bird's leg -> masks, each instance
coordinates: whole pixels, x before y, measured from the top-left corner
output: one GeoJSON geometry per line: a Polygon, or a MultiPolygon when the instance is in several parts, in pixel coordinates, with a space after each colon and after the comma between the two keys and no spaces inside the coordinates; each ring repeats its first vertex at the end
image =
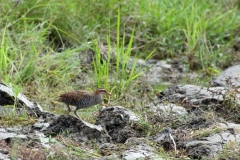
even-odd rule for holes
{"type": "Polygon", "coordinates": [[[77,107],[74,111],[74,113],[78,118],[79,119],[81,120],[82,119],[78,116],[77,111],[77,107]]]}
{"type": "Polygon", "coordinates": [[[68,112],[67,114],[68,116],[71,111],[70,107],[68,106],[70,105],[67,105],[68,109],[68,112]]]}

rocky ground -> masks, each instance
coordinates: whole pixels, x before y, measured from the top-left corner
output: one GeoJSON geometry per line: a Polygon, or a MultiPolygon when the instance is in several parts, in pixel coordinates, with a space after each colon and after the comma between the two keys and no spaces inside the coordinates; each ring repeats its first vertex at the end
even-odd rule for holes
{"type": "MultiPolygon", "coordinates": [[[[21,94],[15,97],[12,88],[2,83],[0,85],[0,111],[1,117],[0,140],[0,159],[77,159],[92,159],[96,160],[105,159],[122,159],[126,160],[141,159],[168,159],[168,157],[183,159],[239,159],[240,155],[239,149],[240,137],[240,125],[239,92],[238,88],[240,80],[238,76],[239,64],[226,70],[217,78],[211,82],[211,87],[204,87],[186,84],[182,85],[172,85],[165,90],[157,94],[153,102],[143,106],[149,114],[145,117],[137,115],[132,111],[122,106],[116,106],[102,107],[99,111],[97,118],[94,124],[88,123],[70,115],[56,115],[48,111],[44,111],[38,103],[29,101],[28,98],[21,94]],[[19,115],[25,112],[28,119],[33,119],[32,123],[18,125],[9,128],[4,126],[3,117],[6,112],[13,112],[13,106],[17,106],[15,110],[19,115]],[[149,135],[148,128],[148,124],[159,129],[149,135]],[[236,145],[237,143],[238,147],[231,147],[232,154],[224,154],[227,147],[236,145]]],[[[138,62],[142,65],[152,65],[148,73],[144,75],[147,81],[153,80],[162,81],[162,79],[177,79],[184,71],[180,64],[175,62],[166,62],[152,61],[147,64],[144,62],[138,62]]]]}

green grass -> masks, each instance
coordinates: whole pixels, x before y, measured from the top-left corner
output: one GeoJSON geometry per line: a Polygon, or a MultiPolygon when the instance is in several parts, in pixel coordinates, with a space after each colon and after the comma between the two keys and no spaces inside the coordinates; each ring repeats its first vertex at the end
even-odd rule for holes
{"type": "Polygon", "coordinates": [[[239,150],[240,152],[240,147],[239,142],[233,141],[231,141],[225,144],[223,149],[217,157],[217,159],[221,160],[234,159],[239,159],[240,157],[239,150]]]}
{"type": "MultiPolygon", "coordinates": [[[[141,58],[148,59],[151,54],[157,59],[174,57],[180,58],[182,62],[192,70],[201,69],[209,76],[216,75],[220,69],[219,67],[230,63],[229,59],[237,59],[234,54],[227,54],[231,51],[235,38],[239,37],[240,17],[237,0],[231,0],[227,2],[223,0],[216,1],[196,1],[190,0],[182,1],[178,0],[170,2],[166,0],[159,1],[155,0],[148,1],[144,0],[132,1],[119,1],[115,0],[111,1],[73,1],[75,0],[65,1],[28,0],[20,2],[17,6],[13,1],[1,1],[0,26],[1,31],[0,38],[0,80],[8,84],[12,84],[18,87],[24,93],[33,100],[38,101],[45,108],[59,110],[60,105],[54,102],[58,94],[66,91],[80,88],[93,90],[99,87],[104,87],[108,90],[112,90],[117,95],[110,98],[112,102],[120,101],[119,95],[128,95],[121,97],[130,100],[134,93],[126,93],[133,88],[137,88],[137,84],[131,82],[137,80],[142,69],[137,68],[135,58],[141,58]],[[82,73],[81,59],[76,59],[89,49],[93,49],[95,56],[94,63],[90,64],[86,74],[82,73]],[[102,59],[101,44],[107,48],[106,59],[102,59]],[[88,70],[95,68],[95,76],[88,70]],[[75,82],[79,81],[79,77],[84,82],[77,85],[75,82]],[[115,59],[110,53],[114,51],[116,55],[115,59]],[[132,65],[129,69],[130,59],[133,59],[132,65]],[[87,73],[90,77],[84,77],[87,73]]],[[[130,102],[126,105],[132,105],[130,102]]]]}
{"type": "MultiPolygon", "coordinates": [[[[84,159],[98,158],[102,156],[92,150],[85,147],[81,146],[74,141],[69,138],[66,138],[61,135],[58,135],[57,137],[53,139],[49,138],[49,143],[51,146],[50,148],[46,148],[36,147],[29,145],[33,142],[38,143],[39,139],[35,139],[35,141],[30,141],[26,140],[24,141],[18,138],[15,138],[11,139],[11,149],[9,155],[12,159],[17,159],[19,158],[27,160],[35,159],[44,160],[53,160],[72,159],[76,159],[80,157],[84,159]]],[[[9,146],[5,147],[8,148],[9,146]]]]}
{"type": "MultiPolygon", "coordinates": [[[[138,72],[136,68],[136,58],[132,58],[131,52],[134,39],[134,28],[132,29],[130,38],[128,43],[126,45],[126,38],[124,33],[121,42],[120,33],[120,23],[121,25],[120,19],[121,17],[119,8],[118,13],[117,32],[116,43],[112,43],[110,36],[110,32],[107,38],[107,53],[101,53],[101,49],[99,45],[95,42],[94,49],[95,53],[95,58],[93,62],[95,76],[97,83],[98,88],[103,87],[108,90],[112,89],[115,94],[111,94],[116,98],[120,98],[121,93],[125,93],[129,91],[131,83],[139,77],[143,72],[138,72]]],[[[152,51],[147,58],[151,57],[154,52],[152,51]]]]}
{"type": "Polygon", "coordinates": [[[200,139],[204,137],[209,137],[207,136],[213,135],[219,133],[220,133],[225,129],[218,127],[210,127],[205,129],[199,130],[198,130],[195,132],[194,132],[192,136],[196,138],[199,138],[200,139]]]}
{"type": "Polygon", "coordinates": [[[7,108],[6,111],[2,110],[1,113],[2,111],[1,120],[1,125],[3,125],[5,127],[11,127],[21,125],[29,125],[33,124],[38,120],[33,117],[30,116],[29,117],[25,111],[22,111],[22,113],[16,113],[15,107],[14,109],[13,107],[11,111],[11,108],[5,107],[7,108]]]}
{"type": "MultiPolygon", "coordinates": [[[[224,1],[212,2],[194,1],[190,0],[184,1],[179,0],[170,2],[166,0],[160,1],[153,0],[149,2],[145,0],[141,1],[81,1],[70,1],[66,2],[50,1],[43,0],[39,1],[34,0],[32,1],[21,1],[15,8],[13,1],[1,2],[1,25],[2,30],[1,39],[1,56],[0,65],[3,70],[2,73],[7,82],[12,78],[12,74],[24,83],[27,81],[33,81],[44,66],[38,66],[38,59],[41,55],[50,54],[55,51],[65,51],[67,48],[72,50],[97,40],[108,44],[111,39],[111,43],[118,54],[127,47],[123,61],[123,69],[128,59],[128,53],[134,54],[138,56],[145,57],[155,49],[154,58],[187,56],[190,69],[212,67],[216,67],[218,61],[224,61],[228,55],[221,56],[222,52],[226,51],[226,47],[231,47],[235,36],[238,36],[239,18],[239,12],[235,6],[238,5],[236,0],[232,0],[227,3],[224,1]],[[118,16],[118,9],[120,9],[121,17],[118,16]]],[[[117,71],[120,72],[119,65],[117,71]]]]}

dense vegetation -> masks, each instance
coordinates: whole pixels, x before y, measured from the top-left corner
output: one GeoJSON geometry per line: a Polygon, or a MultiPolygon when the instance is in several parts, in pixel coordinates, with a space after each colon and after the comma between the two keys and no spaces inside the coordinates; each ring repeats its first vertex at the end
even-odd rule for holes
{"type": "Polygon", "coordinates": [[[18,1],[13,3],[12,1],[1,2],[1,64],[3,80],[7,81],[17,80],[17,82],[27,82],[35,80],[41,77],[47,78],[50,74],[56,74],[57,78],[67,80],[73,74],[72,71],[79,63],[72,66],[62,61],[72,56],[78,52],[90,48],[95,41],[107,43],[107,36],[110,35],[111,41],[116,42],[117,37],[118,11],[120,10],[121,16],[120,33],[121,38],[125,34],[126,39],[125,43],[128,43],[134,28],[135,30],[135,35],[131,52],[138,56],[145,57],[155,49],[154,58],[178,57],[188,56],[188,62],[198,61],[201,68],[212,66],[217,66],[217,61],[227,58],[227,51],[233,44],[234,38],[238,37],[239,17],[238,5],[236,0],[227,1],[223,0],[207,2],[190,0],[184,1],[174,1],[170,2],[165,0],[161,1],[81,1],[36,1],[18,1]],[[61,52],[61,54],[56,54],[56,52],[61,52]]]}
{"type": "Polygon", "coordinates": [[[11,85],[18,91],[24,91],[37,101],[44,101],[46,106],[50,106],[59,92],[81,87],[89,88],[104,87],[108,89],[115,88],[116,98],[127,88],[131,81],[136,79],[141,73],[137,72],[135,61],[132,65],[133,67],[129,71],[128,64],[131,56],[147,59],[151,57],[155,59],[171,58],[175,58],[188,66],[189,70],[201,70],[209,74],[211,74],[230,65],[239,57],[235,44],[236,40],[239,36],[240,17],[239,8],[240,3],[236,0],[203,1],[189,0],[182,1],[180,0],[172,1],[164,0],[160,1],[154,0],[149,1],[145,0],[129,1],[121,0],[77,1],[73,0],[65,1],[34,0],[28,1],[29,0],[20,1],[0,1],[0,25],[1,29],[0,40],[0,69],[1,81],[11,85]],[[87,66],[82,65],[82,56],[87,54],[94,53],[96,57],[92,63],[87,66]],[[111,55],[112,51],[116,53],[115,61],[113,63],[111,55]],[[101,56],[104,49],[107,58],[103,60],[101,56]],[[121,85],[116,90],[116,79],[119,80],[121,85]],[[109,82],[109,76],[113,77],[113,83],[109,82]],[[81,84],[74,83],[78,80],[81,84]],[[110,67],[113,71],[109,71],[110,67]],[[91,74],[90,70],[94,70],[91,74]]]}

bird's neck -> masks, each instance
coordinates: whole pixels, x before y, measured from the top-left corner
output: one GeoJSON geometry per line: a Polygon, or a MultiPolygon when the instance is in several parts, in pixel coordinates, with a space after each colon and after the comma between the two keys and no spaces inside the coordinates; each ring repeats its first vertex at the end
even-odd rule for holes
{"type": "Polygon", "coordinates": [[[94,93],[94,95],[99,95],[99,91],[97,89],[94,93]]]}
{"type": "Polygon", "coordinates": [[[97,90],[97,91],[94,92],[94,96],[95,95],[101,98],[103,94],[97,90]]]}

